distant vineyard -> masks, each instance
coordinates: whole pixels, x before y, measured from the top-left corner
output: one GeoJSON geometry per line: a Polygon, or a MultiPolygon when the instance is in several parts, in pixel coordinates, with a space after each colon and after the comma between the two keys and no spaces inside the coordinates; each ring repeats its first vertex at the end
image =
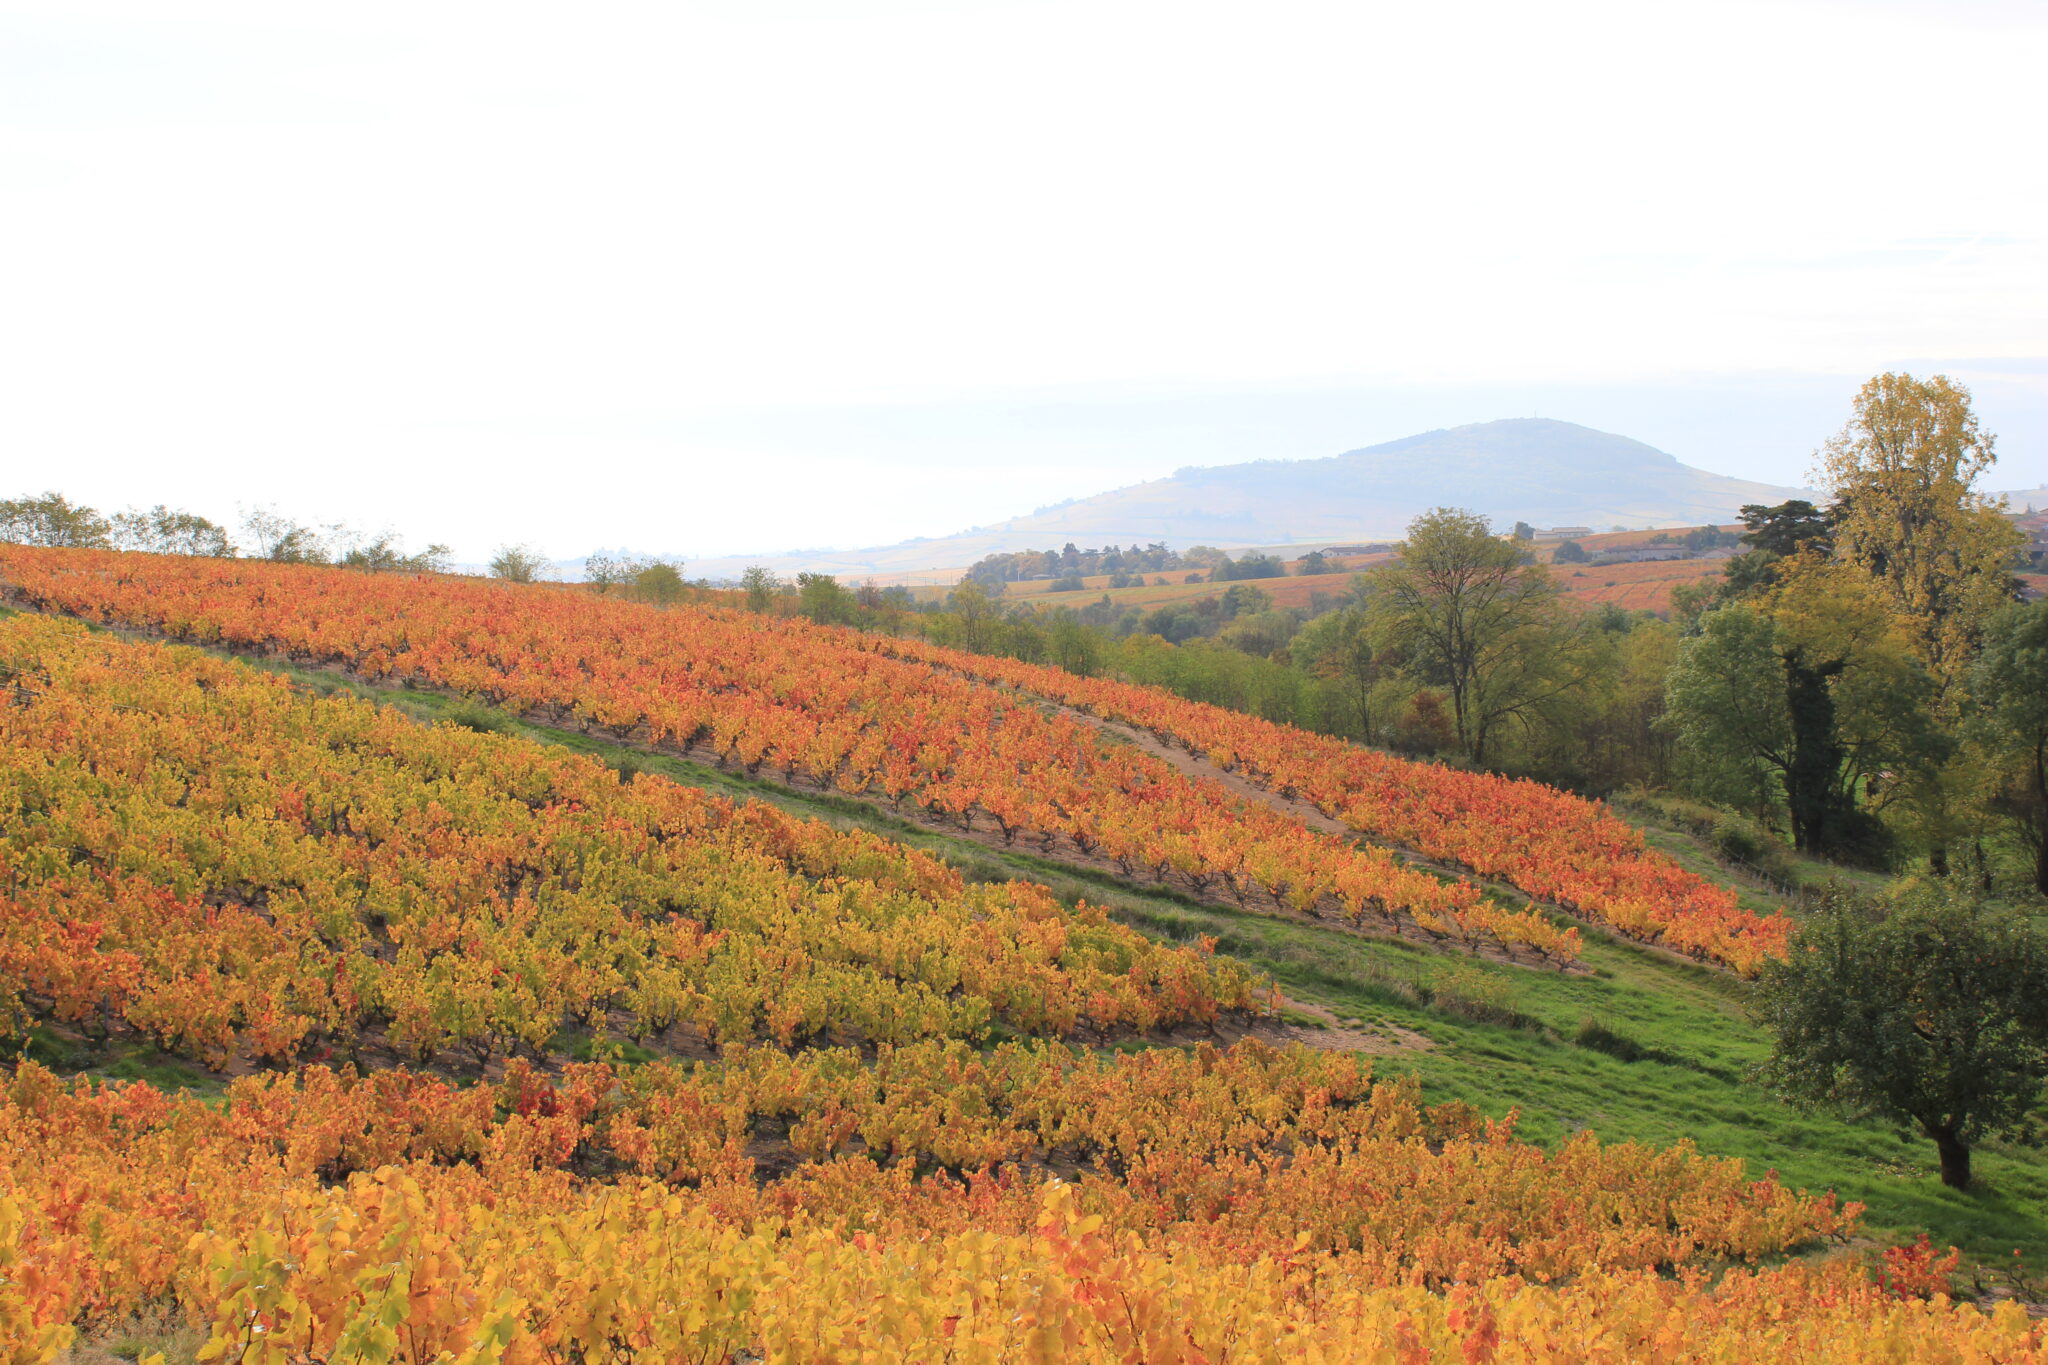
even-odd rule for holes
{"type": "MultiPolygon", "coordinates": [[[[1018,600],[1035,607],[1082,606],[1107,596],[1114,605],[1150,609],[1190,603],[1222,593],[1235,584],[1203,582],[1194,584],[1183,582],[1189,571],[1171,571],[1163,575],[1146,575],[1146,585],[1109,589],[1105,575],[1085,581],[1083,591],[1052,592],[1044,581],[1007,584],[1005,600],[1018,600]],[[1166,584],[1156,584],[1151,580],[1164,576],[1166,584]]],[[[1284,609],[1309,609],[1318,594],[1329,600],[1344,596],[1353,586],[1354,571],[1242,581],[1269,597],[1275,606],[1284,609]]],[[[1369,557],[1376,561],[1387,556],[1369,557]]]]}
{"type": "Polygon", "coordinates": [[[1447,881],[1406,865],[1384,849],[1355,847],[1126,745],[1110,744],[1091,726],[928,663],[892,656],[892,641],[711,607],[659,611],[567,590],[362,574],[271,564],[0,547],[0,572],[24,600],[88,618],[157,629],[175,638],[272,651],[304,662],[343,666],[374,680],[424,679],[557,724],[578,724],[659,744],[695,747],[752,772],[763,769],[926,811],[941,819],[1076,855],[1212,897],[1365,923],[1407,924],[1447,942],[1559,963],[1578,957],[1578,934],[1534,913],[1503,908],[1466,881],[1447,881]]]}
{"type": "Polygon", "coordinates": [[[1725,574],[1726,560],[1699,560],[1629,563],[1588,567],[1557,566],[1553,571],[1567,600],[1593,605],[1612,604],[1623,609],[1668,613],[1672,606],[1672,590],[1683,584],[1712,582],[1725,574]]]}
{"type": "MultiPolygon", "coordinates": [[[[1672,589],[1681,584],[1710,581],[1723,576],[1727,560],[1702,558],[1583,566],[1556,563],[1551,570],[1567,602],[1595,605],[1611,603],[1624,609],[1669,613],[1672,589]]],[[[1109,588],[1107,575],[1084,579],[1082,591],[1050,591],[1050,581],[1031,581],[1008,584],[1004,598],[1037,608],[1078,607],[1107,598],[1114,606],[1149,610],[1192,603],[1224,592],[1232,583],[1185,583],[1189,570],[1147,575],[1145,585],[1109,588]],[[1165,584],[1152,582],[1163,575],[1165,584]]],[[[1356,572],[1387,561],[1391,555],[1377,554],[1349,560],[1345,572],[1246,580],[1281,609],[1310,610],[1319,597],[1327,603],[1350,592],[1356,572]]],[[[1593,549],[1628,548],[1648,541],[1649,532],[1589,537],[1586,544],[1593,549]]]]}

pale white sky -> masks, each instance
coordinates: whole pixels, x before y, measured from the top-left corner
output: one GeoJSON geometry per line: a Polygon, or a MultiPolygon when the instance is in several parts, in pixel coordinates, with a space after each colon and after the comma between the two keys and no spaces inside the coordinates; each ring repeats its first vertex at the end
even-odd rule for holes
{"type": "Polygon", "coordinates": [[[1185,3],[864,0],[593,5],[0,2],[0,497],[51,486],[105,506],[166,501],[230,519],[239,501],[450,541],[469,560],[516,539],[564,557],[601,545],[712,554],[936,535],[1195,463],[1325,455],[1432,427],[1534,412],[1618,430],[1717,471],[1795,483],[1864,376],[1897,365],[1963,375],[2005,451],[1998,487],[2048,482],[2048,165],[2041,153],[2048,3],[1939,3],[1185,3]]]}

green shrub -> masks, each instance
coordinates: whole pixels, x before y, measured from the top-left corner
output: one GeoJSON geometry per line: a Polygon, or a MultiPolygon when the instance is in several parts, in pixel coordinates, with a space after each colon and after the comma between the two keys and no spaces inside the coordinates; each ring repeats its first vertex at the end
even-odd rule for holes
{"type": "Polygon", "coordinates": [[[1760,865],[1767,854],[1768,845],[1765,837],[1752,823],[1737,816],[1723,815],[1713,824],[1709,837],[1715,850],[1725,858],[1750,865],[1760,865]]]}
{"type": "Polygon", "coordinates": [[[441,717],[445,722],[477,733],[498,734],[513,734],[518,732],[518,724],[510,715],[472,699],[457,703],[446,710],[441,717]]]}

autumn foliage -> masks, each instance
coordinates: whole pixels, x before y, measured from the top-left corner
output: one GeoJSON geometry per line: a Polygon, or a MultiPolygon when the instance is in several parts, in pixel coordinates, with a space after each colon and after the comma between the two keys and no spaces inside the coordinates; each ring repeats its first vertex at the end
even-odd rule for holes
{"type": "MultiPolygon", "coordinates": [[[[1860,1211],[1695,1151],[1575,1138],[1546,1148],[1462,1104],[1425,1105],[1413,1079],[1381,1080],[1359,1056],[1245,1042],[1120,1053],[1086,1043],[1260,1010],[1260,983],[1205,949],[1162,946],[1028,884],[982,885],[888,841],[721,800],[523,740],[429,725],[184,648],[124,643],[65,621],[0,619],[0,1027],[136,1036],[239,1074],[217,1100],[58,1075],[18,1058],[0,1083],[0,1365],[57,1365],[76,1337],[143,1308],[174,1311],[205,1332],[202,1361],[567,1365],[571,1362],[950,1362],[2043,1360],[2048,1338],[2014,1306],[1986,1314],[1943,1293],[1952,1258],[1908,1247],[1873,1274],[1853,1259],[1774,1264],[1854,1237],[1860,1211]],[[568,1061],[567,1035],[640,1038],[660,1059],[568,1061]]],[[[267,611],[301,658],[341,659],[329,630],[402,653],[345,657],[359,671],[442,680],[520,708],[671,737],[689,714],[723,746],[850,782],[875,726],[895,726],[873,772],[910,753],[901,795],[988,820],[987,798],[1053,801],[1032,831],[1088,813],[1100,848],[1121,820],[1186,815],[1175,850],[1195,876],[1293,879],[1366,874],[1341,842],[1267,822],[1230,836],[1228,795],[1177,777],[1040,710],[1017,689],[961,677],[962,659],[890,659],[877,642],[724,614],[611,609],[578,595],[260,570],[257,590],[214,588],[216,615],[129,617],[176,634],[219,637],[227,608],[267,611]],[[891,690],[915,689],[936,717],[920,732],[891,690]],[[740,642],[765,630],[774,665],[747,659],[740,642]],[[584,651],[537,682],[547,646],[584,651]]],[[[1580,895],[1646,894],[1624,841],[1580,895]]],[[[1224,755],[1265,782],[1288,780],[1245,749],[1224,755]]],[[[1546,808],[1597,833],[1605,816],[1582,804],[1546,808]]]]}
{"type": "Polygon", "coordinates": [[[1715,1340],[1805,1343],[1855,1360],[1842,1341],[1887,1338],[1925,1359],[2023,1359],[2041,1344],[2027,1321],[1896,1296],[1851,1267],[1734,1272],[1711,1289],[1703,1267],[1849,1234],[1857,1210],[1743,1178],[1739,1163],[1580,1138],[1549,1154],[1459,1107],[1421,1107],[1410,1083],[1375,1083],[1359,1060],[1256,1045],[1100,1059],[1046,1044],[1009,1045],[983,1057],[955,1042],[886,1049],[871,1068],[849,1053],[738,1049],[718,1063],[630,1074],[592,1063],[549,1078],[517,1063],[500,1083],[465,1088],[401,1071],[363,1077],[321,1068],[236,1081],[222,1106],[166,1097],[144,1085],[67,1084],[28,1064],[0,1094],[0,1242],[15,1316],[46,1333],[168,1295],[190,1308],[230,1359],[676,1360],[1086,1360],[1355,1359],[1408,1336],[1411,1360],[1458,1359],[1477,1342],[1533,1359],[1706,1359],[1715,1340]],[[742,1140],[780,1130],[795,1163],[756,1167],[742,1140]]]}
{"type": "Polygon", "coordinates": [[[416,680],[470,694],[534,719],[697,752],[748,771],[808,781],[1050,852],[1064,852],[1242,905],[1322,914],[1360,924],[1409,925],[1443,942],[1554,964],[1578,957],[1578,932],[1487,899],[1468,881],[1437,877],[1377,848],[1320,833],[1213,780],[1193,778],[1132,746],[1109,743],[1093,726],[968,676],[977,656],[949,656],[946,668],[892,640],[714,606],[656,610],[568,589],[348,572],[302,566],[0,546],[0,573],[28,603],[95,621],[148,628],[178,639],[258,650],[307,664],[343,667],[371,681],[416,680]]]}
{"type": "Polygon", "coordinates": [[[702,1044],[982,1038],[995,1023],[1030,1034],[1151,1029],[1256,1007],[1251,975],[1201,949],[1164,946],[1028,884],[970,885],[944,864],[862,832],[843,832],[647,777],[625,784],[598,762],[527,742],[414,723],[396,712],[346,698],[310,698],[280,678],[182,649],[116,643],[68,624],[24,617],[0,622],[0,664],[40,680],[0,717],[0,1037],[29,1013],[95,1032],[121,1025],[215,1067],[240,1057],[280,1063],[381,1050],[417,1060],[543,1055],[564,1027],[702,1044]]]}

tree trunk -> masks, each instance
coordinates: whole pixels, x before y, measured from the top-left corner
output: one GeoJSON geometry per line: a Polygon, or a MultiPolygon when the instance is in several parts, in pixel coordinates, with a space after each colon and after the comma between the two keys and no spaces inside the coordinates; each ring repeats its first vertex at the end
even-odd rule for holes
{"type": "Polygon", "coordinates": [[[1836,726],[1835,706],[1827,681],[1841,666],[1810,667],[1795,654],[1783,657],[1792,734],[1792,753],[1784,777],[1787,805],[1796,847],[1803,852],[1825,855],[1834,852],[1845,811],[1853,810],[1853,801],[1844,799],[1837,786],[1844,754],[1836,726]]]}
{"type": "Polygon", "coordinates": [[[1961,1141],[1953,1128],[1931,1130],[1929,1134],[1936,1143],[1939,1155],[1941,1180],[1944,1185],[1960,1190],[1968,1188],[1971,1180],[1971,1151],[1968,1145],[1961,1141]]]}
{"type": "Polygon", "coordinates": [[[2048,743],[2036,743],[2033,756],[2030,828],[2024,829],[2025,842],[2031,844],[2034,857],[2036,891],[2048,896],[2048,743]]]}

